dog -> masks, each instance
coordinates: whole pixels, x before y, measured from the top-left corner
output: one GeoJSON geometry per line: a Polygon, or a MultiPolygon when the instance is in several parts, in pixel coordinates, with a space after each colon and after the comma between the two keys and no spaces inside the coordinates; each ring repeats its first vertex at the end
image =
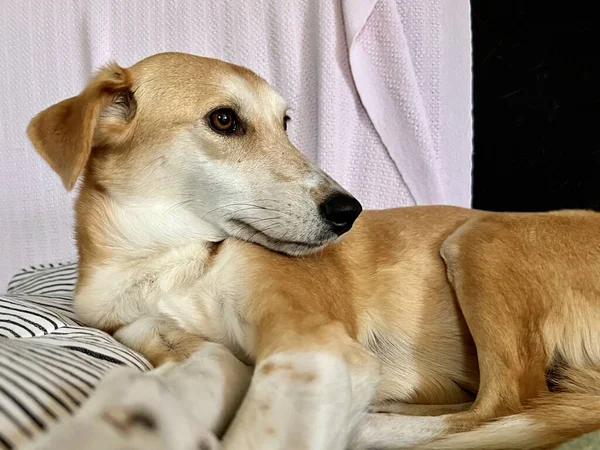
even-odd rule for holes
{"type": "Polygon", "coordinates": [[[203,405],[215,414],[208,425],[226,449],[548,448],[600,427],[600,232],[600,215],[590,211],[560,211],[544,213],[494,213],[447,206],[426,206],[364,211],[358,201],[294,147],[286,132],[289,120],[286,102],[261,78],[247,69],[218,60],[179,53],[161,53],[125,69],[114,63],[100,70],[81,93],[44,110],[31,120],[27,133],[33,145],[70,191],[83,173],[76,209],[76,236],[79,253],[79,278],[75,299],[76,312],[85,323],[111,333],[117,340],[147,357],[154,365],[181,364],[213,343],[253,369],[253,376],[211,358],[223,382],[224,395],[203,405]]]}

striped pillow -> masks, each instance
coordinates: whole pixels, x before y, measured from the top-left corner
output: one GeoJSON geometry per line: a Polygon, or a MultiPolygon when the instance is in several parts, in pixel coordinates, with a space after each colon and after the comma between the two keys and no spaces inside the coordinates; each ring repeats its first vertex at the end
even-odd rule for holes
{"type": "Polygon", "coordinates": [[[62,265],[34,266],[14,276],[5,295],[0,295],[0,449],[18,448],[57,421],[72,414],[88,396],[102,377],[115,366],[126,365],[134,367],[142,371],[149,370],[151,366],[143,357],[115,341],[112,337],[101,331],[85,327],[78,321],[73,310],[73,294],[77,277],[77,265],[70,263],[62,265]]]}

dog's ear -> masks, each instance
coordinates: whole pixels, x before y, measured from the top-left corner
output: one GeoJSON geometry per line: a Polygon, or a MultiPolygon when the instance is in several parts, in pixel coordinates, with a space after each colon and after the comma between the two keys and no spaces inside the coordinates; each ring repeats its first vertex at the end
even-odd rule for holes
{"type": "Polygon", "coordinates": [[[136,102],[131,89],[133,84],[131,72],[113,63],[100,70],[79,95],[65,100],[42,111],[32,119],[27,129],[28,136],[36,150],[60,177],[66,189],[71,190],[88,161],[94,146],[114,144],[126,139],[136,112],[136,102]]]}

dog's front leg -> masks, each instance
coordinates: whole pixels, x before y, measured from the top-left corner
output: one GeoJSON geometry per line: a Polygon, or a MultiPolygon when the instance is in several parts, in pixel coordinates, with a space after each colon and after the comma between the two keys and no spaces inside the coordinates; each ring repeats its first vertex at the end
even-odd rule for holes
{"type": "Polygon", "coordinates": [[[378,360],[350,337],[342,325],[322,318],[289,315],[278,315],[276,319],[263,321],[259,326],[257,364],[249,390],[233,422],[222,441],[225,449],[245,450],[264,449],[342,450],[346,448],[354,430],[367,410],[378,383],[380,366],[378,360]]]}
{"type": "Polygon", "coordinates": [[[250,383],[251,369],[243,364],[227,349],[219,344],[204,342],[200,348],[189,358],[179,363],[169,363],[157,369],[151,374],[159,379],[162,384],[167,386],[182,403],[191,414],[197,426],[210,430],[218,436],[222,436],[242,401],[250,383]]]}
{"type": "Polygon", "coordinates": [[[88,449],[93,450],[116,449],[145,450],[216,450],[221,448],[216,436],[221,435],[235,413],[246,391],[250,378],[250,369],[237,360],[225,347],[204,341],[189,358],[181,362],[169,362],[154,370],[143,373],[131,368],[118,369],[106,376],[89,399],[73,418],[66,420],[51,428],[48,433],[29,445],[28,450],[45,450],[57,448],[68,450],[88,449]]]}
{"type": "Polygon", "coordinates": [[[228,349],[221,345],[205,341],[201,337],[186,332],[164,317],[143,317],[121,329],[115,336],[119,341],[143,354],[159,367],[146,375],[154,378],[168,386],[194,416],[198,426],[208,429],[221,437],[239,406],[250,383],[251,369],[238,360],[228,349]]]}

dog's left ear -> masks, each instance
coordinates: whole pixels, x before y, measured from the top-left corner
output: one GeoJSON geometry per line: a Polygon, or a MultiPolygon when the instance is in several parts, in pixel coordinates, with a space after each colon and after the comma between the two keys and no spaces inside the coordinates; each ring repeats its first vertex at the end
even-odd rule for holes
{"type": "Polygon", "coordinates": [[[98,72],[88,85],[78,96],[72,97],[52,106],[41,112],[32,119],[27,129],[28,136],[36,150],[60,177],[66,189],[72,190],[80,174],[86,165],[95,146],[116,144],[126,139],[132,127],[130,126],[136,112],[136,102],[132,92],[133,81],[131,72],[113,63],[98,72]]]}

